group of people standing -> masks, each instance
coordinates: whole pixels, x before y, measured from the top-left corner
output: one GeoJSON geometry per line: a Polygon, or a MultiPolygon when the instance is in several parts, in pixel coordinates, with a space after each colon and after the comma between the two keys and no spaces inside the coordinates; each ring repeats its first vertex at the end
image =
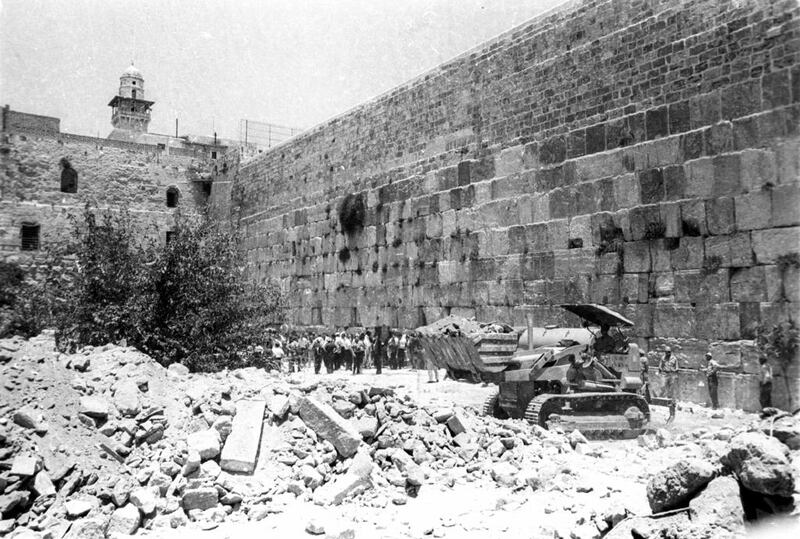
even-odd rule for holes
{"type": "Polygon", "coordinates": [[[257,346],[250,352],[257,358],[271,358],[283,372],[297,372],[304,368],[313,366],[314,372],[319,375],[324,365],[325,372],[330,373],[343,369],[354,374],[360,374],[364,368],[375,368],[376,374],[381,374],[383,368],[400,369],[410,364],[416,368],[421,368],[424,362],[413,352],[418,341],[414,333],[392,330],[386,327],[378,327],[373,330],[367,330],[359,332],[343,331],[332,333],[290,333],[286,335],[277,332],[270,335],[265,346],[257,346]]]}
{"type": "MultiPolygon", "coordinates": [[[[678,364],[677,358],[673,355],[670,347],[665,347],[658,366],[658,373],[663,376],[664,384],[664,396],[674,403],[677,398],[677,388],[678,364]]],[[[706,384],[709,395],[710,404],[712,409],[717,409],[719,405],[718,395],[720,364],[714,358],[712,353],[709,351],[704,354],[704,366],[702,370],[706,377],[706,384]]],[[[766,357],[762,356],[759,360],[759,403],[762,409],[772,406],[771,400],[772,388],[772,369],[766,357]]],[[[650,395],[649,384],[649,363],[647,358],[644,354],[642,357],[641,378],[645,395],[648,400],[650,395]]]]}

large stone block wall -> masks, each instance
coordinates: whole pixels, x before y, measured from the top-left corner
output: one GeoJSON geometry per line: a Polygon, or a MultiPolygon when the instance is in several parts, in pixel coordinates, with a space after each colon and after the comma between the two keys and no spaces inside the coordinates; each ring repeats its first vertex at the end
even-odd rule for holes
{"type": "MultiPolygon", "coordinates": [[[[35,252],[20,252],[22,223],[40,224],[40,238],[42,243],[61,241],[70,229],[70,216],[81,212],[88,201],[100,208],[128,208],[142,231],[163,240],[166,232],[173,224],[173,214],[179,209],[194,211],[205,203],[207,197],[198,181],[201,174],[208,175],[209,163],[201,158],[167,154],[156,146],[126,143],[49,131],[40,129],[38,122],[19,121],[7,124],[0,145],[2,183],[0,187],[0,257],[17,259],[21,256],[35,256],[35,252]],[[62,168],[59,161],[67,158],[78,174],[78,192],[73,194],[60,192],[62,168]],[[167,208],[166,193],[172,186],[180,192],[178,208],[167,208]]],[[[18,119],[31,115],[13,113],[18,119]]]]}
{"type": "MultiPolygon", "coordinates": [[[[566,302],[597,302],[616,308],[637,323],[632,334],[646,352],[671,345],[682,364],[682,397],[700,401],[706,392],[698,369],[707,348],[753,337],[752,327],[796,318],[800,296],[800,126],[800,15],[796,1],[713,0],[599,0],[568,3],[239,167],[216,201],[219,210],[229,198],[229,215],[246,236],[249,268],[254,276],[282,280],[295,324],[418,326],[452,312],[522,325],[524,303],[538,323],[569,323],[557,305],[566,302]],[[365,227],[354,235],[343,234],[336,212],[342,198],[350,193],[364,195],[367,207],[365,227]]],[[[726,403],[751,408],[757,384],[751,350],[726,354],[726,403]]]]}

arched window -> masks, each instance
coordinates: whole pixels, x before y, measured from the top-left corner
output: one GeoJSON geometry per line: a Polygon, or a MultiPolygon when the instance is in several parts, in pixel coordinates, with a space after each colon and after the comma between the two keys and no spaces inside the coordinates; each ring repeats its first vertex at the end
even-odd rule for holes
{"type": "Polygon", "coordinates": [[[21,236],[21,251],[35,251],[39,249],[40,241],[40,226],[35,223],[22,223],[20,234],[21,236]]]}
{"type": "Polygon", "coordinates": [[[176,187],[171,187],[167,189],[166,198],[166,206],[172,208],[178,205],[179,196],[179,192],[176,187]]]}
{"type": "Polygon", "coordinates": [[[78,176],[77,171],[74,170],[67,158],[63,158],[59,161],[62,167],[61,178],[61,182],[60,191],[66,193],[77,193],[78,183],[78,176]]]}

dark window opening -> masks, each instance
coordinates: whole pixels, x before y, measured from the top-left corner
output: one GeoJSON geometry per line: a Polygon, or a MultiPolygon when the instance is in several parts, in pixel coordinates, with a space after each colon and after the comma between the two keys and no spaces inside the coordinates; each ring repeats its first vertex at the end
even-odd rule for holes
{"type": "Polygon", "coordinates": [[[132,81],[132,83],[135,87],[136,84],[136,81],[132,81]]]}
{"type": "Polygon", "coordinates": [[[131,107],[131,112],[134,112],[135,110],[135,108],[133,107],[131,107]]]}
{"type": "Polygon", "coordinates": [[[217,153],[216,151],[212,151],[211,154],[211,158],[213,159],[217,159],[217,153]]]}
{"type": "Polygon", "coordinates": [[[175,233],[174,231],[166,231],[165,240],[167,245],[169,245],[172,240],[173,240],[175,233]]]}
{"type": "Polygon", "coordinates": [[[21,229],[21,251],[34,251],[39,249],[40,241],[40,226],[37,224],[23,223],[21,229]]]}
{"type": "Polygon", "coordinates": [[[209,197],[211,194],[212,186],[211,182],[203,182],[202,186],[203,192],[206,197],[209,197]]]}
{"type": "Polygon", "coordinates": [[[167,207],[173,208],[177,206],[178,202],[179,194],[177,189],[173,188],[168,188],[166,195],[166,203],[167,207]]]}
{"type": "Polygon", "coordinates": [[[77,193],[78,185],[78,174],[72,167],[70,162],[66,158],[62,158],[60,162],[62,169],[60,182],[61,182],[60,188],[61,192],[68,193],[77,193]]]}
{"type": "Polygon", "coordinates": [[[136,99],[136,89],[133,89],[132,92],[132,98],[135,99],[136,99]]]}

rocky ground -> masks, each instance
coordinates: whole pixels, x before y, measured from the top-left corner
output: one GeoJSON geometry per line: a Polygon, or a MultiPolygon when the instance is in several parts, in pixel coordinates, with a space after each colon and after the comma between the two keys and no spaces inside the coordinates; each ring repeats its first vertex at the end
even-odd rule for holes
{"type": "Polygon", "coordinates": [[[302,373],[287,376],[249,369],[212,374],[191,374],[179,365],[166,369],[133,349],[110,345],[67,356],[54,351],[52,338],[45,334],[32,340],[0,340],[0,535],[11,537],[186,537],[310,537],[353,538],[720,537],[757,533],[791,536],[796,532],[800,483],[800,420],[791,416],[766,418],[731,410],[714,412],[694,405],[681,405],[676,421],[666,426],[666,411],[656,409],[651,430],[637,440],[587,441],[578,433],[549,432],[518,421],[478,417],[477,412],[492,387],[449,381],[427,385],[425,373],[398,371],[357,376],[302,373]],[[260,438],[251,423],[260,424],[264,424],[260,438]],[[652,513],[667,513],[662,518],[645,518],[652,513]]]}

